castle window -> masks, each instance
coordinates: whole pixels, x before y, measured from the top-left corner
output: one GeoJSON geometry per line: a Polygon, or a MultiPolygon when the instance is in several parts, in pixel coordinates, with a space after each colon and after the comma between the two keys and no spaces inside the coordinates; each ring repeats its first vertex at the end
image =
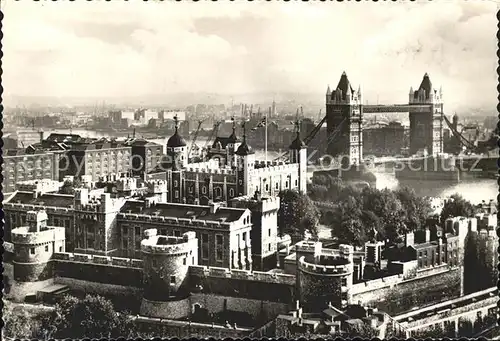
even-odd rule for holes
{"type": "Polygon", "coordinates": [[[207,189],[206,186],[202,186],[202,194],[206,194],[207,193],[207,189]]]}
{"type": "Polygon", "coordinates": [[[269,191],[269,186],[267,183],[265,187],[266,191],[269,191]]]}
{"type": "Polygon", "coordinates": [[[202,259],[208,259],[209,257],[209,240],[208,235],[207,233],[203,233],[201,234],[202,252],[202,259]]]}
{"type": "Polygon", "coordinates": [[[183,258],[183,265],[186,265],[187,261],[187,257],[183,258]]]}
{"type": "Polygon", "coordinates": [[[223,257],[223,236],[218,234],[216,236],[216,260],[218,261],[222,261],[223,257]]]}
{"type": "Polygon", "coordinates": [[[63,252],[63,247],[61,246],[59,246],[59,252],[63,252]]]}
{"type": "Polygon", "coordinates": [[[235,196],[234,195],[234,190],[231,188],[229,191],[230,198],[231,197],[235,196]]]}
{"type": "Polygon", "coordinates": [[[170,276],[170,284],[175,284],[176,283],[176,279],[175,276],[170,276]]]}
{"type": "Polygon", "coordinates": [[[295,180],[295,186],[298,186],[298,180],[295,180]]]}
{"type": "Polygon", "coordinates": [[[33,248],[30,248],[30,254],[34,255],[35,253],[35,248],[31,247],[33,248]]]}
{"type": "Polygon", "coordinates": [[[178,187],[178,181],[176,180],[174,180],[174,187],[178,187]]]}
{"type": "Polygon", "coordinates": [[[177,189],[175,192],[175,198],[179,198],[179,192],[177,189]]]}
{"type": "Polygon", "coordinates": [[[128,241],[129,240],[125,239],[123,241],[123,249],[126,250],[128,249],[128,241]]]}
{"type": "Polygon", "coordinates": [[[277,181],[275,185],[276,190],[280,189],[279,188],[279,184],[277,181]]]}
{"type": "Polygon", "coordinates": [[[270,238],[271,234],[271,229],[269,229],[268,231],[268,235],[270,238]]]}
{"type": "Polygon", "coordinates": [[[191,187],[189,187],[189,193],[193,193],[193,188],[191,187]]]}
{"type": "Polygon", "coordinates": [[[179,237],[181,236],[181,231],[177,230],[174,230],[174,236],[179,237]]]}
{"type": "Polygon", "coordinates": [[[49,252],[49,247],[47,244],[45,247],[45,252],[49,252]]]}
{"type": "Polygon", "coordinates": [[[136,226],[135,229],[135,234],[137,235],[141,235],[141,230],[140,226],[136,226]]]}
{"type": "Polygon", "coordinates": [[[286,181],[285,184],[285,188],[288,189],[288,185],[289,187],[288,182],[289,181],[286,181]]]}
{"type": "Polygon", "coordinates": [[[242,186],[243,182],[240,178],[239,183],[240,186],[241,184],[242,186]]]}
{"type": "Polygon", "coordinates": [[[222,194],[222,189],[220,187],[216,187],[215,189],[215,193],[216,197],[220,197],[222,194]]]}
{"type": "Polygon", "coordinates": [[[268,251],[271,251],[271,243],[269,243],[268,246],[268,251]]]}

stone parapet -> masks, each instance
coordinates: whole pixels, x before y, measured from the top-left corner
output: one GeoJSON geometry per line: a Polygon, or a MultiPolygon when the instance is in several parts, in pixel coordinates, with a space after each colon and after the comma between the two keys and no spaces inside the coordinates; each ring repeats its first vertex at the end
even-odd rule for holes
{"type": "Polygon", "coordinates": [[[52,259],[58,261],[64,261],[84,263],[90,263],[103,265],[124,267],[137,268],[141,268],[142,270],[143,261],[139,259],[132,259],[117,257],[101,256],[97,255],[83,254],[63,252],[53,253],[52,259]]]}

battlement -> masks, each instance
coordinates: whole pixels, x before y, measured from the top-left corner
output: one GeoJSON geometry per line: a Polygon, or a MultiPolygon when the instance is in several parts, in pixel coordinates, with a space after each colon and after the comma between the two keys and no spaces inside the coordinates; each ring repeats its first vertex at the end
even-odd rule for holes
{"type": "Polygon", "coordinates": [[[167,192],[168,187],[167,186],[167,182],[163,180],[157,179],[153,179],[155,180],[150,180],[145,182],[148,192],[153,193],[162,193],[167,192]]]}
{"type": "Polygon", "coordinates": [[[296,172],[300,169],[298,164],[279,164],[281,165],[277,165],[266,167],[265,166],[261,167],[252,169],[250,172],[252,175],[256,175],[271,174],[275,175],[277,173],[283,173],[296,172]]]}
{"type": "Polygon", "coordinates": [[[65,240],[65,231],[64,227],[47,227],[47,229],[42,231],[30,232],[28,226],[23,226],[13,229],[11,232],[11,240],[13,244],[24,244],[33,245],[46,243],[51,242],[57,240],[65,240]]]}
{"type": "Polygon", "coordinates": [[[231,278],[232,279],[245,280],[269,283],[286,284],[291,286],[295,285],[295,275],[285,274],[269,273],[256,271],[232,269],[215,267],[199,266],[190,266],[189,270],[191,276],[206,277],[231,278]]]}
{"type": "Polygon", "coordinates": [[[139,259],[133,259],[117,257],[101,256],[97,255],[83,254],[63,252],[53,253],[52,259],[59,261],[67,261],[85,263],[90,263],[104,265],[118,266],[123,267],[138,268],[142,269],[143,265],[143,261],[139,259]]]}
{"type": "Polygon", "coordinates": [[[56,214],[60,212],[62,214],[68,214],[73,212],[73,207],[64,207],[52,206],[38,205],[30,204],[14,203],[6,202],[8,203],[4,203],[4,208],[8,208],[17,209],[23,211],[38,210],[43,207],[43,209],[47,212],[55,213],[56,214]]]}
{"type": "Polygon", "coordinates": [[[310,253],[314,255],[318,255],[321,253],[322,247],[322,243],[320,242],[311,241],[307,240],[302,240],[295,245],[295,251],[299,253],[310,253]]]}
{"type": "Polygon", "coordinates": [[[217,175],[215,174],[222,175],[236,175],[236,171],[233,170],[228,168],[203,168],[187,167],[184,171],[189,172],[201,174],[212,174],[217,175]]]}
{"type": "Polygon", "coordinates": [[[253,196],[248,195],[246,196],[242,196],[231,199],[231,207],[238,207],[247,208],[252,205],[252,210],[256,209],[258,211],[263,212],[267,212],[280,209],[280,198],[276,196],[277,197],[268,196],[257,199],[253,196]]]}
{"type": "Polygon", "coordinates": [[[194,232],[190,232],[184,233],[181,237],[157,235],[154,231],[155,229],[150,230],[146,230],[147,234],[145,235],[149,238],[143,240],[141,243],[141,250],[143,253],[164,254],[178,254],[189,253],[193,246],[193,243],[197,245],[197,241],[196,236],[194,232]]]}
{"type": "MultiPolygon", "coordinates": [[[[305,256],[302,256],[299,260],[299,268],[309,273],[313,273],[321,275],[347,275],[353,273],[352,267],[352,263],[351,263],[344,259],[335,259],[340,263],[344,262],[346,264],[331,265],[327,265],[310,263],[305,261],[305,256]]],[[[329,263],[334,263],[332,258],[332,261],[329,263]]]]}
{"type": "Polygon", "coordinates": [[[201,220],[195,219],[170,217],[150,215],[130,213],[125,213],[123,212],[118,214],[118,217],[123,219],[147,222],[161,222],[166,224],[170,224],[178,226],[184,226],[188,228],[194,228],[198,227],[220,229],[229,229],[233,223],[218,221],[201,220]]]}

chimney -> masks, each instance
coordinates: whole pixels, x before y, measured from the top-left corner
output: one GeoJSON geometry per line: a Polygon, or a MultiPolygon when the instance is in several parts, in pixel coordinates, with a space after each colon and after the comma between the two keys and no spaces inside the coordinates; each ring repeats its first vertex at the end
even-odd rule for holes
{"type": "Polygon", "coordinates": [[[405,245],[406,247],[413,246],[414,244],[414,234],[413,232],[409,232],[405,234],[405,245]]]}
{"type": "Polygon", "coordinates": [[[220,204],[215,202],[211,202],[209,203],[210,209],[210,213],[212,214],[216,213],[216,212],[220,206],[220,204]]]}

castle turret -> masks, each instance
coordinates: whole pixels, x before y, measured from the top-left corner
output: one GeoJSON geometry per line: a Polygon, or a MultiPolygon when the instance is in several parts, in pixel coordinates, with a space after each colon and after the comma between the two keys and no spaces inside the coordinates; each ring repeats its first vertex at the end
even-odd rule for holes
{"type": "Polygon", "coordinates": [[[175,123],[175,132],[169,139],[167,143],[167,154],[171,163],[171,168],[167,173],[167,180],[171,189],[171,190],[167,195],[169,202],[179,203],[183,202],[184,195],[182,183],[183,181],[183,175],[182,170],[186,165],[188,160],[187,155],[186,141],[178,134],[178,120],[177,115],[174,117],[175,123]]]}
{"type": "Polygon", "coordinates": [[[188,315],[189,307],[188,299],[189,293],[187,281],[189,266],[193,265],[197,265],[198,255],[198,241],[194,232],[186,232],[182,237],[178,237],[157,235],[157,229],[150,229],[145,231],[146,238],[141,243],[141,251],[143,255],[144,269],[144,294],[141,306],[141,314],[154,317],[184,318],[188,315]]]}
{"type": "Polygon", "coordinates": [[[246,136],[246,132],[245,121],[243,124],[243,140],[241,144],[238,148],[236,152],[237,158],[237,179],[238,177],[237,191],[239,196],[243,195],[247,195],[251,193],[250,186],[250,172],[254,169],[255,165],[255,157],[253,149],[247,144],[246,136]]]}
{"type": "Polygon", "coordinates": [[[327,302],[331,302],[334,307],[343,308],[352,303],[352,295],[350,291],[353,279],[353,247],[348,245],[340,245],[338,250],[328,250],[328,253],[323,254],[321,246],[319,242],[303,242],[309,245],[301,245],[297,244],[296,248],[297,254],[297,282],[300,300],[305,307],[312,308],[320,306],[327,302]]]}
{"type": "Polygon", "coordinates": [[[444,133],[443,128],[443,110],[442,89],[438,90],[434,88],[429,76],[426,72],[418,89],[412,95],[410,90],[409,104],[422,107],[428,105],[428,109],[421,109],[410,112],[410,154],[415,154],[426,149],[433,156],[443,153],[443,137],[444,133]]]}
{"type": "Polygon", "coordinates": [[[307,189],[307,147],[300,137],[300,122],[296,120],[295,124],[296,134],[296,138],[294,139],[289,147],[290,159],[290,163],[295,163],[299,165],[299,192],[305,193],[307,189]]]}
{"type": "Polygon", "coordinates": [[[14,300],[22,300],[33,288],[38,287],[42,284],[49,285],[53,280],[52,268],[49,261],[55,252],[65,252],[65,231],[64,227],[59,227],[47,226],[47,213],[44,211],[27,211],[26,221],[27,225],[16,228],[11,231],[11,239],[14,246],[14,258],[13,262],[14,278],[15,282],[27,282],[32,283],[21,286],[17,286],[11,294],[14,300]]]}
{"type": "Polygon", "coordinates": [[[327,153],[329,156],[334,158],[341,157],[344,164],[355,165],[359,165],[362,160],[363,151],[362,150],[362,107],[361,98],[358,92],[353,89],[349,80],[345,72],[343,72],[335,91],[326,101],[327,131],[328,140],[327,153]]]}

